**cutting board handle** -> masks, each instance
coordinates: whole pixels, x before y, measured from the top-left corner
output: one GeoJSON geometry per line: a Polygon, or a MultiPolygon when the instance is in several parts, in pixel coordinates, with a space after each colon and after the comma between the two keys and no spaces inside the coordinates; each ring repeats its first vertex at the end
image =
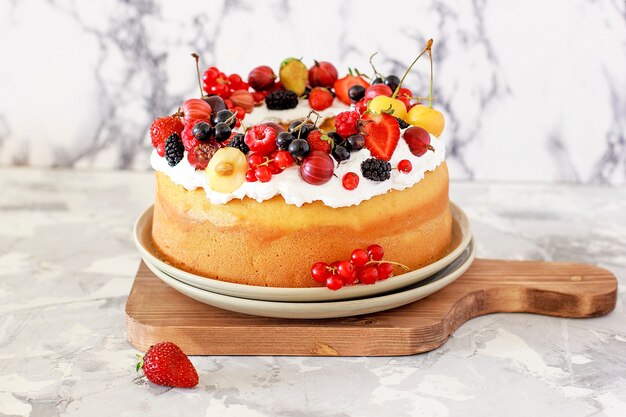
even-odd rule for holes
{"type": "Polygon", "coordinates": [[[476,259],[472,266],[461,278],[465,286],[457,288],[467,291],[457,300],[463,304],[472,303],[473,317],[480,315],[498,312],[523,312],[573,318],[592,317],[606,314],[613,310],[616,304],[617,282],[616,277],[609,271],[603,268],[587,264],[555,262],[476,259]]]}

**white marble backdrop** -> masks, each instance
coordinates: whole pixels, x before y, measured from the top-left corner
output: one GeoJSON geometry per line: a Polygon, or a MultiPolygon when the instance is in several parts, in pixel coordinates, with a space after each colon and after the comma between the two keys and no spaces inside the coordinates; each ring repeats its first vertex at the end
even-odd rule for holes
{"type": "MultiPolygon", "coordinates": [[[[367,56],[378,50],[381,71],[400,73],[429,36],[435,39],[436,78],[435,95],[447,118],[446,138],[452,177],[474,179],[563,181],[618,184],[626,181],[626,3],[620,0],[494,1],[443,2],[438,0],[385,2],[357,0],[344,1],[250,0],[217,1],[111,0],[92,1],[58,0],[2,0],[0,10],[0,164],[147,169],[149,148],[145,133],[154,117],[168,112],[186,96],[197,95],[195,74],[190,51],[200,52],[203,66],[215,64],[226,72],[245,74],[257,64],[277,66],[284,57],[292,56],[333,61],[342,72],[349,66],[368,70],[367,56]]],[[[409,78],[409,85],[427,93],[427,67],[424,61],[409,78]]]]}

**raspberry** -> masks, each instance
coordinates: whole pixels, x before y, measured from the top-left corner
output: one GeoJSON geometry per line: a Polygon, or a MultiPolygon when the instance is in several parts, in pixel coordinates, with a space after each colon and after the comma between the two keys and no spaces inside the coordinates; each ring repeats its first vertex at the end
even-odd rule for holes
{"type": "Polygon", "coordinates": [[[164,146],[167,139],[173,133],[180,135],[184,127],[179,117],[171,116],[157,118],[152,124],[150,128],[150,136],[153,147],[158,148],[160,144],[164,146]]]}
{"type": "Polygon", "coordinates": [[[390,177],[391,167],[391,163],[375,158],[369,158],[361,163],[361,170],[364,177],[373,181],[377,181],[378,182],[388,180],[390,177]]]}
{"type": "Polygon", "coordinates": [[[170,166],[175,166],[183,159],[185,150],[181,139],[179,135],[173,132],[166,140],[165,151],[165,156],[166,160],[170,166]]]}
{"type": "Polygon", "coordinates": [[[346,111],[338,114],[335,118],[335,129],[344,139],[354,134],[357,134],[358,132],[359,113],[352,111],[346,111]]]}
{"type": "Polygon", "coordinates": [[[298,97],[295,92],[283,90],[279,90],[270,92],[265,98],[265,102],[268,108],[272,110],[281,110],[295,108],[298,103],[298,97]]]}
{"type": "Polygon", "coordinates": [[[277,136],[275,130],[265,124],[261,124],[255,126],[247,131],[245,135],[245,144],[249,146],[250,150],[261,155],[267,155],[276,149],[276,138],[277,136]]]}

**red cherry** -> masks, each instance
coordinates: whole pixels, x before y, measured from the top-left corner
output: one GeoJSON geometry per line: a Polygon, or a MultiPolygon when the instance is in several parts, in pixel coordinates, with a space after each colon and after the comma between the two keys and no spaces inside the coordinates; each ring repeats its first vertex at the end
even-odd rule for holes
{"type": "Polygon", "coordinates": [[[334,170],[334,163],[332,157],[323,151],[313,151],[304,159],[300,169],[300,176],[308,183],[314,185],[320,185],[326,183],[332,178],[334,170]]]}
{"type": "Polygon", "coordinates": [[[162,157],[164,157],[165,153],[165,142],[161,142],[163,143],[159,143],[159,144],[156,148],[157,154],[162,157]]]}
{"type": "Polygon", "coordinates": [[[365,250],[361,249],[356,249],[352,252],[351,256],[351,260],[355,267],[363,267],[369,260],[369,256],[367,252],[365,250]]]}
{"type": "Polygon", "coordinates": [[[382,247],[380,245],[375,244],[368,246],[367,251],[372,260],[377,261],[378,261],[382,260],[384,255],[384,251],[382,247]]]}
{"type": "Polygon", "coordinates": [[[354,274],[355,270],[354,266],[351,262],[347,261],[341,261],[338,266],[337,269],[338,275],[339,275],[344,278],[349,278],[354,274]]]}
{"type": "Polygon", "coordinates": [[[181,110],[183,114],[183,122],[186,124],[196,120],[205,120],[210,118],[212,110],[210,105],[205,101],[201,99],[192,98],[185,101],[181,106],[181,110]]]}
{"type": "Polygon", "coordinates": [[[246,172],[246,181],[249,182],[255,182],[257,181],[256,174],[254,169],[251,169],[246,172]]]}
{"type": "Polygon", "coordinates": [[[378,279],[378,272],[375,266],[369,266],[357,271],[357,279],[362,283],[368,285],[374,284],[378,279]]]}
{"type": "Polygon", "coordinates": [[[256,167],[264,162],[265,162],[265,157],[259,154],[253,153],[248,156],[248,163],[251,169],[252,168],[258,168],[256,167]]]}
{"type": "Polygon", "coordinates": [[[365,98],[363,98],[361,99],[355,103],[355,110],[362,114],[367,110],[367,102],[365,98]]]}
{"type": "Polygon", "coordinates": [[[385,262],[378,264],[376,267],[378,275],[378,279],[380,280],[384,280],[390,277],[393,273],[393,267],[390,263],[385,262]]]}
{"type": "Polygon", "coordinates": [[[410,100],[413,95],[411,90],[407,88],[403,87],[401,87],[398,91],[396,98],[407,98],[410,100]]]}
{"type": "Polygon", "coordinates": [[[342,180],[342,184],[345,189],[350,190],[354,190],[358,185],[360,180],[357,174],[353,172],[348,172],[343,176],[342,180]]]}
{"type": "Polygon", "coordinates": [[[409,160],[403,159],[405,160],[401,160],[398,164],[398,170],[401,172],[407,173],[411,172],[412,168],[412,164],[409,160]]]}
{"type": "Polygon", "coordinates": [[[411,104],[410,101],[410,99],[405,97],[397,97],[398,100],[402,102],[405,106],[408,112],[408,110],[411,104]]]}
{"type": "Polygon", "coordinates": [[[278,151],[274,157],[274,162],[279,168],[284,169],[291,167],[294,163],[294,162],[293,158],[289,152],[285,150],[280,150],[282,151],[278,151]]]}
{"type": "Polygon", "coordinates": [[[271,180],[272,174],[268,166],[261,166],[257,168],[256,167],[255,174],[256,178],[261,182],[267,182],[271,180]]]}
{"type": "Polygon", "coordinates": [[[365,90],[365,94],[364,99],[372,99],[377,96],[382,95],[389,97],[391,97],[393,93],[390,87],[384,84],[375,84],[370,86],[365,90]]]}
{"type": "Polygon", "coordinates": [[[339,276],[333,275],[326,279],[326,285],[328,289],[333,290],[338,290],[343,287],[343,282],[341,278],[339,276]]]}
{"type": "Polygon", "coordinates": [[[331,276],[331,275],[328,269],[328,265],[323,262],[317,262],[312,266],[311,271],[311,275],[317,282],[324,283],[328,280],[326,279],[331,276]]]}

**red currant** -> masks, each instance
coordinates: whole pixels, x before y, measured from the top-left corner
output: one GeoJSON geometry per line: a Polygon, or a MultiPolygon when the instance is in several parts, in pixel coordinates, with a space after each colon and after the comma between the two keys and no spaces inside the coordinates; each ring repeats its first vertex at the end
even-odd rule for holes
{"type": "Polygon", "coordinates": [[[253,153],[248,156],[248,163],[251,169],[252,168],[256,168],[265,161],[265,157],[259,154],[258,154],[253,153]]]}
{"type": "Polygon", "coordinates": [[[398,164],[398,170],[401,172],[407,173],[411,172],[412,168],[412,164],[409,160],[403,159],[405,160],[401,160],[398,164]]]}
{"type": "Polygon", "coordinates": [[[374,284],[378,279],[378,272],[376,266],[369,266],[357,272],[357,279],[362,283],[368,285],[374,284]]]}
{"type": "Polygon", "coordinates": [[[279,150],[274,157],[274,163],[279,167],[283,169],[284,169],[288,168],[292,166],[294,162],[293,158],[289,152],[285,150],[279,150]]]}
{"type": "Polygon", "coordinates": [[[246,172],[246,181],[249,182],[256,182],[257,180],[256,174],[254,169],[251,169],[246,172]]]}
{"type": "Polygon", "coordinates": [[[326,285],[328,289],[333,290],[338,290],[343,287],[343,282],[341,278],[339,276],[333,275],[326,279],[326,285]]]}
{"type": "Polygon", "coordinates": [[[358,187],[359,182],[359,178],[357,174],[353,172],[348,172],[343,176],[342,180],[342,184],[345,189],[349,190],[353,190],[358,187]]]}
{"type": "Polygon", "coordinates": [[[235,111],[237,120],[238,119],[243,119],[245,115],[245,111],[242,107],[238,106],[236,106],[233,110],[235,111]]]}
{"type": "Polygon", "coordinates": [[[369,260],[369,256],[367,252],[365,250],[361,249],[356,249],[352,252],[351,256],[351,260],[355,267],[363,267],[369,260]]]}
{"type": "Polygon", "coordinates": [[[378,264],[376,267],[378,275],[378,279],[380,280],[384,280],[390,277],[393,273],[393,267],[390,263],[385,262],[378,264]]]}
{"type": "Polygon", "coordinates": [[[267,182],[271,180],[272,174],[270,170],[267,166],[261,166],[256,168],[255,173],[256,178],[261,182],[267,182]]]}
{"type": "Polygon", "coordinates": [[[331,275],[328,269],[328,265],[323,262],[317,262],[312,266],[311,271],[312,276],[316,281],[324,284],[331,275]]]}
{"type": "Polygon", "coordinates": [[[367,251],[372,260],[377,261],[378,261],[382,260],[384,255],[384,251],[382,247],[379,245],[376,244],[368,246],[367,251]]]}
{"type": "Polygon", "coordinates": [[[268,168],[269,168],[271,173],[275,175],[276,174],[280,174],[283,170],[284,169],[280,167],[273,161],[268,164],[268,168]]]}
{"type": "Polygon", "coordinates": [[[349,286],[354,285],[355,281],[356,281],[357,273],[356,268],[349,276],[345,277],[341,276],[342,281],[345,286],[349,286]]]}
{"type": "Polygon", "coordinates": [[[160,142],[156,148],[157,154],[162,157],[164,157],[165,153],[165,142],[162,142],[161,144],[160,142]]]}
{"type": "Polygon", "coordinates": [[[354,265],[348,261],[341,261],[338,266],[337,269],[338,274],[343,278],[349,278],[354,274],[355,270],[354,265]]]}

